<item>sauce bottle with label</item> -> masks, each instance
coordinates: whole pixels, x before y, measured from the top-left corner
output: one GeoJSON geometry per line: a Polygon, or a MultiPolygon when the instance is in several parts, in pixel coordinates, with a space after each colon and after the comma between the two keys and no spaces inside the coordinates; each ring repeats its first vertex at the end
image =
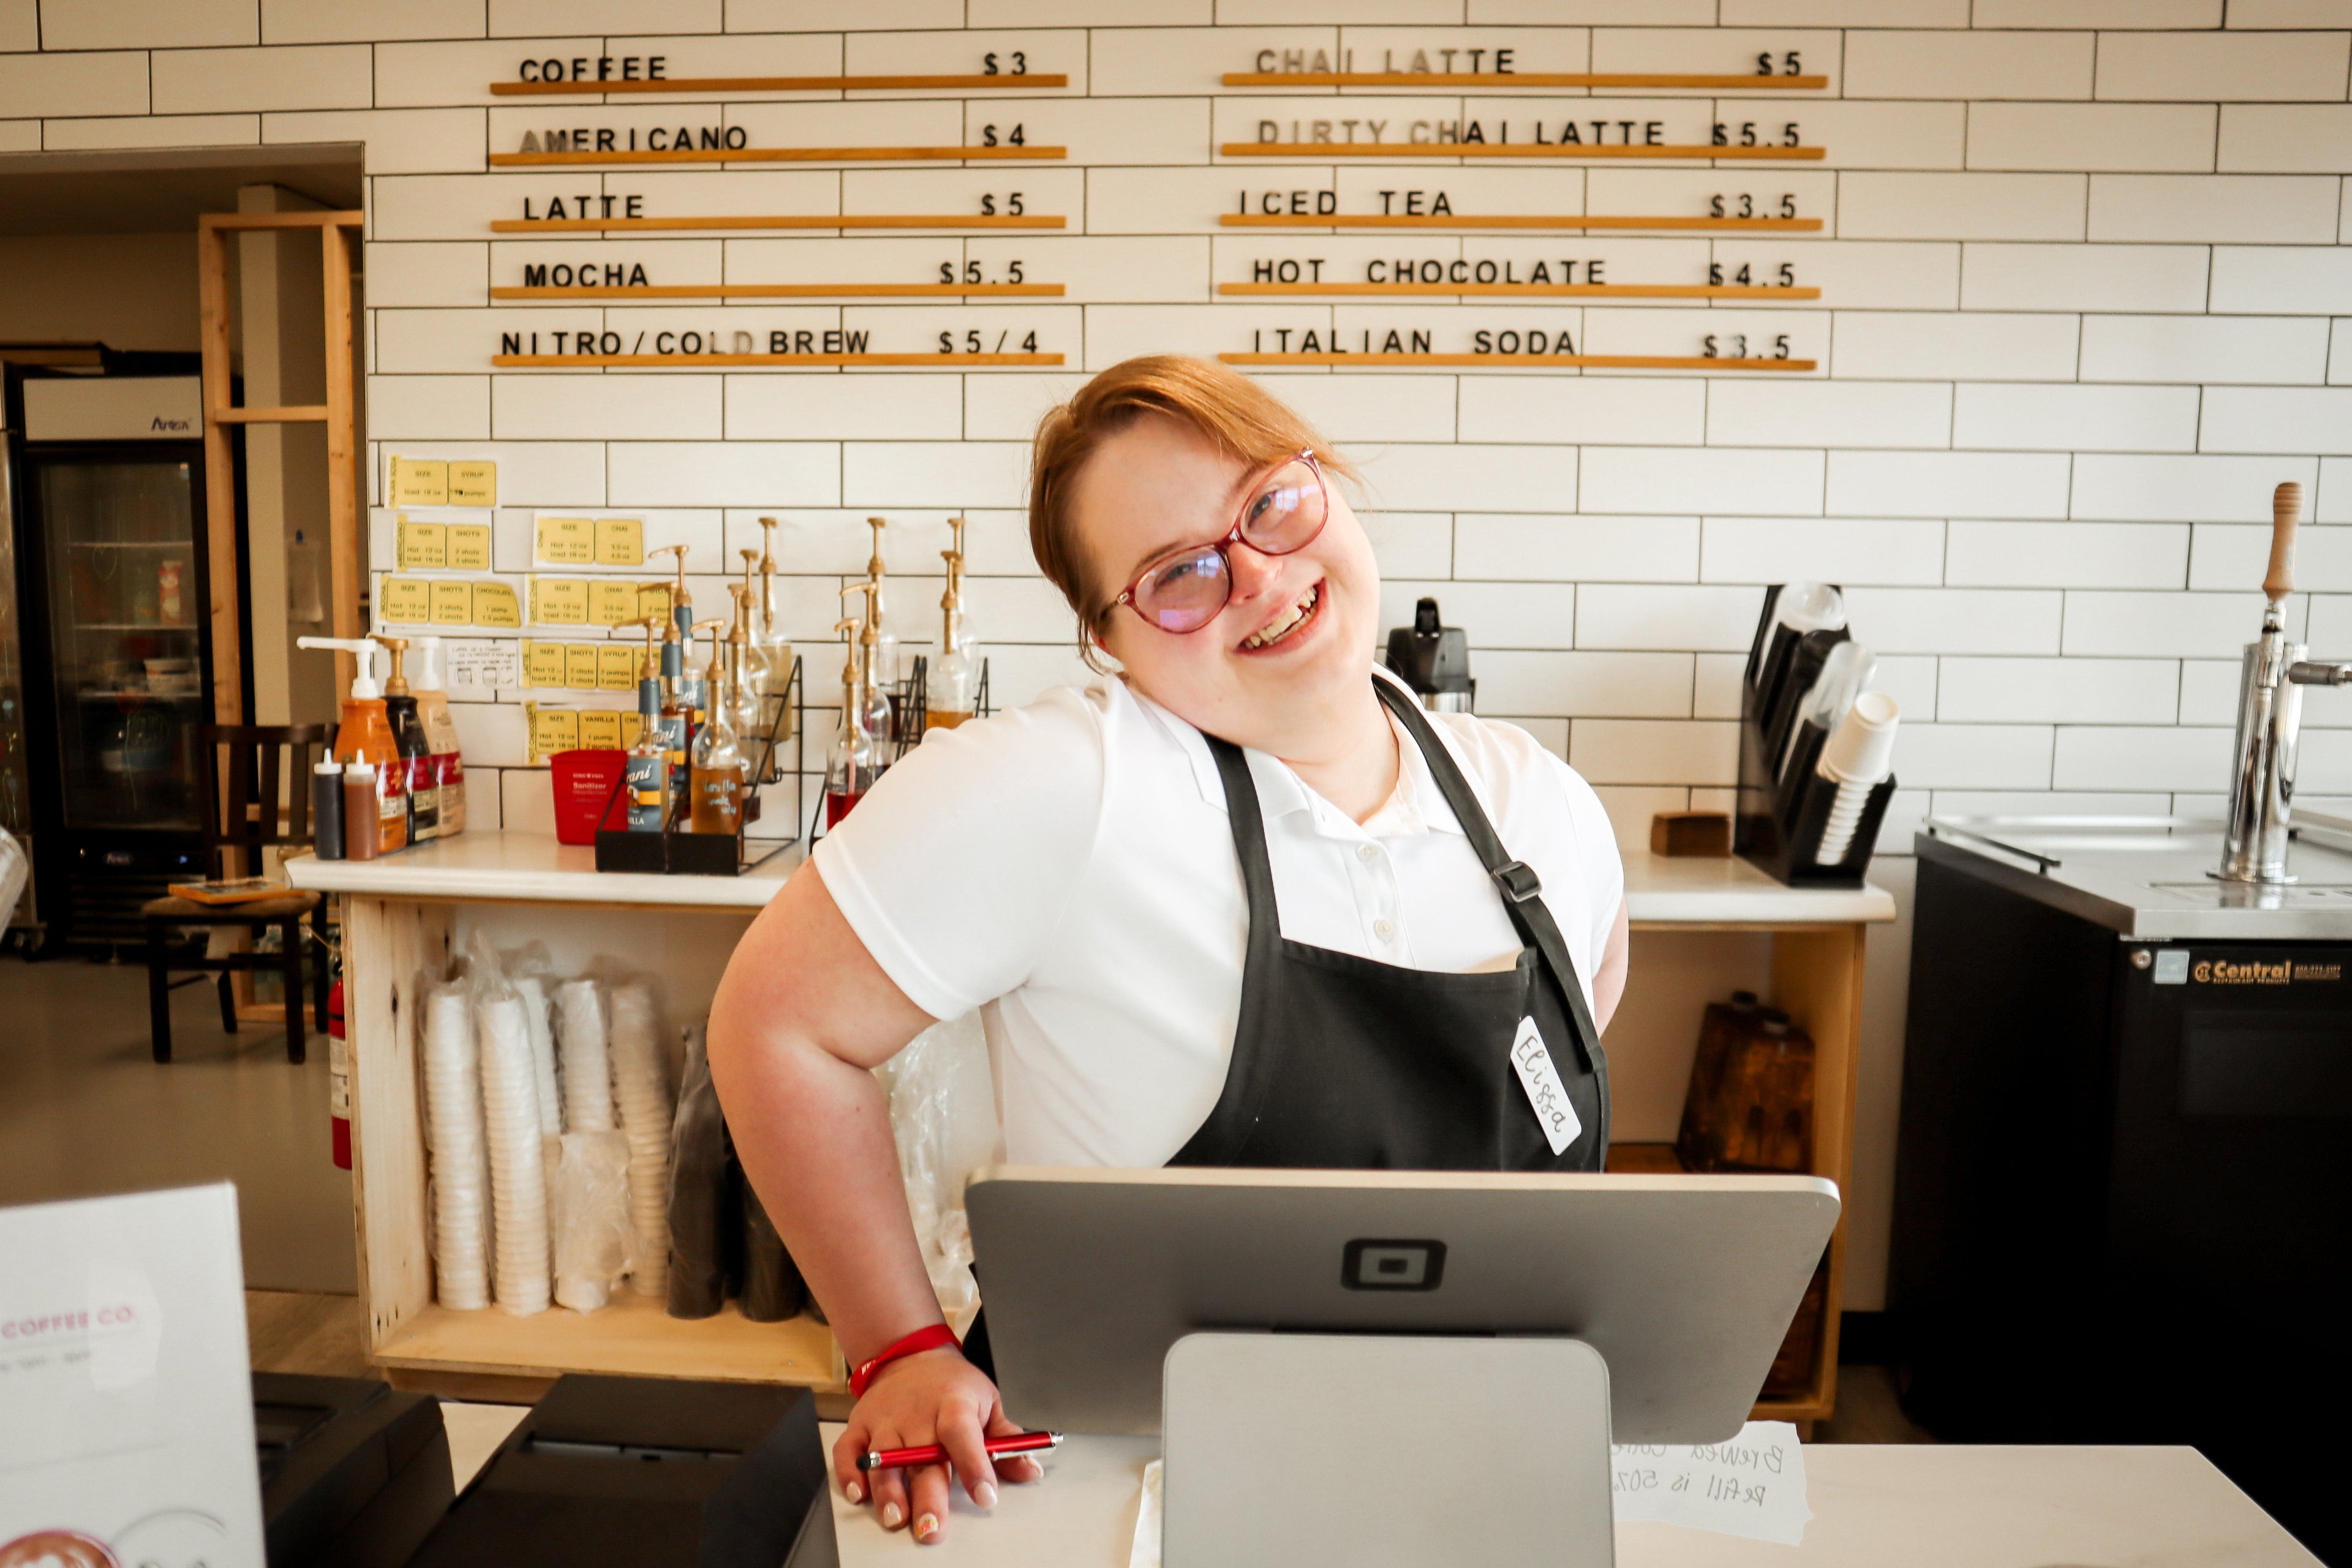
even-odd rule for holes
{"type": "Polygon", "coordinates": [[[428,746],[432,785],[437,792],[437,836],[446,838],[464,832],[467,820],[467,796],[460,745],[446,692],[446,641],[437,636],[415,638],[417,671],[414,685],[417,711],[428,746]]]}
{"type": "Polygon", "coordinates": [[[346,764],[344,834],[346,858],[365,858],[407,847],[407,790],[386,702],[373,676],[377,646],[373,640],[304,637],[297,639],[299,647],[341,650],[354,655],[355,671],[350,693],[341,704],[333,759],[346,764]],[[373,811],[353,809],[350,763],[365,763],[375,802],[373,811]]]}
{"type": "Polygon", "coordinates": [[[648,616],[632,624],[643,626],[646,635],[646,649],[638,684],[639,735],[625,755],[623,784],[627,796],[626,826],[628,831],[658,833],[664,828],[671,798],[668,743],[662,715],[662,686],[655,635],[661,618],[648,616]]]}
{"type": "Polygon", "coordinates": [[[711,656],[706,677],[711,698],[708,717],[695,741],[691,775],[690,829],[698,834],[733,835],[740,832],[746,765],[729,711],[722,660],[722,623],[714,619],[695,628],[711,632],[711,656]]]}
{"type": "Polygon", "coordinates": [[[407,804],[407,843],[420,844],[437,837],[440,793],[429,742],[419,712],[418,702],[403,673],[403,662],[408,640],[373,633],[374,637],[391,655],[391,671],[384,684],[385,704],[398,759],[406,767],[407,804]]]}

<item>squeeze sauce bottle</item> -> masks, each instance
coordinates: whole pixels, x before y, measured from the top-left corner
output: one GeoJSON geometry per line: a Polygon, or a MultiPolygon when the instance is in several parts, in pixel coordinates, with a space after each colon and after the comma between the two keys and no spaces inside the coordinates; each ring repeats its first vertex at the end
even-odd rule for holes
{"type": "Polygon", "coordinates": [[[415,638],[417,668],[414,685],[418,714],[428,745],[434,784],[438,791],[437,837],[446,838],[464,832],[467,821],[467,795],[459,742],[446,692],[446,643],[439,636],[415,638]]]}
{"type": "Polygon", "coordinates": [[[437,837],[440,793],[418,704],[402,670],[408,640],[373,633],[374,640],[385,647],[391,656],[391,672],[384,685],[387,715],[400,762],[406,773],[408,843],[420,844],[437,837]]]}
{"type": "Polygon", "coordinates": [[[341,639],[306,637],[298,638],[299,647],[318,649],[339,649],[354,655],[355,673],[350,694],[341,704],[333,759],[346,764],[345,854],[350,859],[364,858],[405,847],[407,823],[406,788],[386,704],[373,674],[377,646],[369,639],[341,639]],[[351,810],[349,763],[368,763],[376,804],[373,848],[362,847],[371,832],[365,815],[351,810]]]}

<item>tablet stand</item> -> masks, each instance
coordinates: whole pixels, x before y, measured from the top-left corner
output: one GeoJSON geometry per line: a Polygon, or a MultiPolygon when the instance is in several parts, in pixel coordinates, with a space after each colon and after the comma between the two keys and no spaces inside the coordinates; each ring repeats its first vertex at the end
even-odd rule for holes
{"type": "Polygon", "coordinates": [[[1350,1568],[1612,1568],[1609,1384],[1605,1361],[1591,1345],[1570,1339],[1200,1332],[1180,1339],[1165,1358],[1163,1407],[1164,1568],[1298,1568],[1307,1563],[1346,1563],[1350,1568]]]}

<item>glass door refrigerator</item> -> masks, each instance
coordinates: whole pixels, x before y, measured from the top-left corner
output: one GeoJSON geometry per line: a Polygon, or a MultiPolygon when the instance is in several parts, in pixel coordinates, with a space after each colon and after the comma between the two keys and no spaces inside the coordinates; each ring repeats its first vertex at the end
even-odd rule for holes
{"type": "Polygon", "coordinates": [[[199,816],[197,726],[212,719],[210,599],[199,381],[194,375],[93,375],[13,370],[8,393],[17,509],[17,600],[35,879],[45,944],[123,949],[144,942],[139,907],[171,881],[207,876],[199,816]]]}

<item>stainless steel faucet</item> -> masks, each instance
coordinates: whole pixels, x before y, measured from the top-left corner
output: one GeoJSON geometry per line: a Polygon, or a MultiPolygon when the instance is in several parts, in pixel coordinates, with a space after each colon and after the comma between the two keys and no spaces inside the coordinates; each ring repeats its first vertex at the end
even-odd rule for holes
{"type": "Polygon", "coordinates": [[[2260,638],[2245,646],[2229,813],[2219,879],[2233,882],[2278,883],[2292,881],[2286,867],[2303,686],[2352,684],[2352,663],[2308,662],[2305,645],[2287,641],[2284,627],[2284,601],[2293,589],[2294,552],[2302,497],[2298,483],[2279,484],[2273,498],[2273,540],[2263,585],[2268,600],[2260,638]]]}

